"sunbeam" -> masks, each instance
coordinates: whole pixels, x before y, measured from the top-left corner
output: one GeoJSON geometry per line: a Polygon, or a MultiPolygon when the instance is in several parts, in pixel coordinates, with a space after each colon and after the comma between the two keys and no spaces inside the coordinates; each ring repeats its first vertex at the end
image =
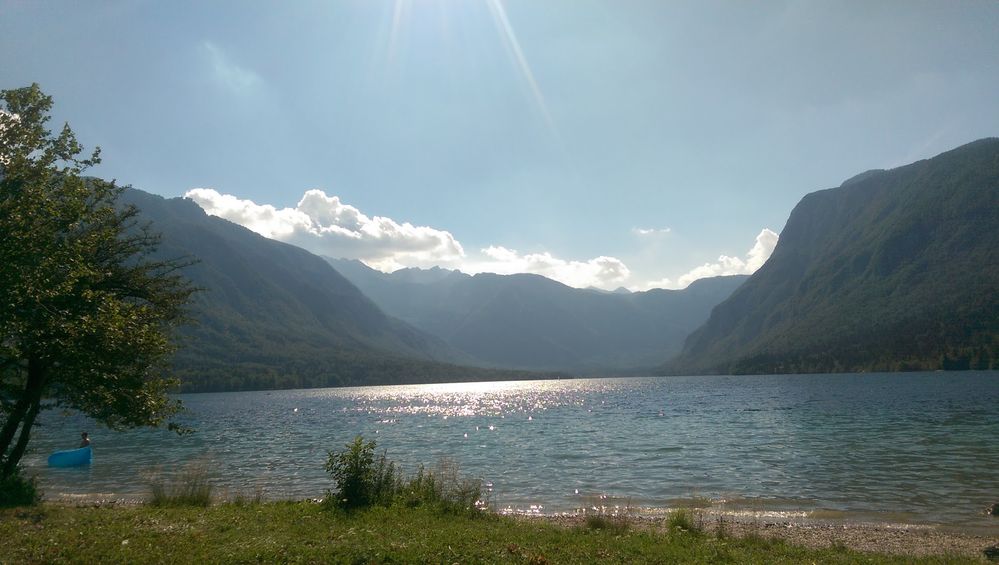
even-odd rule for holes
{"type": "Polygon", "coordinates": [[[388,58],[389,62],[394,62],[397,56],[400,42],[400,36],[402,32],[402,22],[405,17],[409,7],[409,0],[394,0],[393,10],[388,50],[388,58]]]}
{"type": "MultiPolygon", "coordinates": [[[[481,0],[487,8],[494,27],[516,73],[520,76],[527,94],[532,104],[541,115],[550,133],[561,143],[561,138],[543,93],[511,24],[502,0],[481,0]]],[[[387,47],[387,63],[392,66],[405,56],[403,52],[407,47],[409,26],[413,25],[414,10],[436,9],[438,13],[438,32],[447,39],[450,35],[452,24],[450,11],[457,7],[454,3],[443,1],[392,0],[387,47]]]]}
{"type": "Polygon", "coordinates": [[[548,126],[557,137],[557,129],[549,110],[543,94],[536,80],[507,16],[501,0],[486,0],[498,31],[515,65],[527,84],[533,98],[544,118],[548,126]]]}

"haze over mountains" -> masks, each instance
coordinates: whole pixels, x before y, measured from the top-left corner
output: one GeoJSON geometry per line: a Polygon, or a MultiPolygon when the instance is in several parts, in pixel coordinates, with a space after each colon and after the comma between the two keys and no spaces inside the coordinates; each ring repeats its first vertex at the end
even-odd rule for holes
{"type": "Polygon", "coordinates": [[[355,260],[329,259],[330,263],[386,312],[438,337],[470,357],[490,365],[538,370],[561,370],[587,374],[604,374],[639,369],[649,370],[680,351],[684,338],[706,320],[711,310],[746,279],[745,275],[702,279],[683,290],[655,290],[632,293],[573,288],[538,275],[469,274],[443,269],[404,269],[390,273],[376,271],[355,260]]]}
{"type": "Polygon", "coordinates": [[[690,336],[680,357],[667,367],[670,372],[754,373],[987,368],[999,368],[999,139],[988,137],[928,159],[887,171],[869,171],[844,182],[840,187],[807,194],[793,210],[769,261],[714,311],[705,325],[690,336]]]}
{"type": "Polygon", "coordinates": [[[698,280],[685,289],[628,293],[572,288],[537,275],[470,275],[444,269],[405,269],[387,274],[350,260],[324,259],[208,214],[190,200],[161,198],[135,190],[126,191],[122,201],[136,205],[164,236],[160,254],[169,257],[191,256],[201,261],[185,272],[201,288],[191,311],[199,323],[185,330],[186,341],[174,362],[186,390],[225,390],[543,377],[525,370],[591,375],[654,373],[742,373],[999,368],[999,139],[989,138],[891,171],[867,171],[834,188],[807,194],[793,211],[771,258],[755,275],[698,280]]]}

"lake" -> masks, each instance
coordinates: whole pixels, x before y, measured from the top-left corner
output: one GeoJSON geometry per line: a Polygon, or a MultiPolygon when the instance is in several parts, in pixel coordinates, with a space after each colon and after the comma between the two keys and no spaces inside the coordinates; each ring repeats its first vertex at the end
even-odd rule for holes
{"type": "Polygon", "coordinates": [[[485,480],[497,509],[513,512],[559,513],[597,507],[628,507],[647,514],[690,503],[719,511],[769,518],[876,521],[936,525],[976,532],[999,532],[999,519],[986,516],[982,510],[999,499],[999,372],[861,374],[581,379],[325,389],[182,395],[187,412],[181,420],[198,431],[185,437],[161,430],[108,431],[72,414],[47,412],[24,461],[28,474],[38,474],[45,497],[56,500],[86,495],[112,499],[144,497],[149,472],[169,473],[197,461],[207,465],[220,492],[249,494],[261,490],[265,498],[318,498],[331,485],[324,471],[327,450],[340,448],[358,434],[373,440],[408,472],[448,457],[458,462],[465,473],[485,480]],[[74,447],[83,428],[91,432],[95,462],[86,469],[48,469],[44,461],[50,451],[74,447]]]}

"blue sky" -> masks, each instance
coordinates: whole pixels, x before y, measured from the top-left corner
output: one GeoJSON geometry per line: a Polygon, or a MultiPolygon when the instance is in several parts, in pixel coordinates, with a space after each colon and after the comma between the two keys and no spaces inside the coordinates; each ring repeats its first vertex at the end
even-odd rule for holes
{"type": "Polygon", "coordinates": [[[538,272],[577,286],[678,287],[701,275],[752,271],[766,258],[792,207],[808,192],[837,185],[857,172],[906,164],[979,138],[999,135],[999,4],[990,0],[934,2],[681,2],[622,0],[364,0],[309,2],[47,2],[0,0],[0,89],[38,83],[56,99],[56,119],[69,121],[85,145],[101,145],[105,161],[95,173],[165,196],[191,195],[210,211],[316,252],[363,259],[383,269],[438,264],[467,271],[538,272]]]}

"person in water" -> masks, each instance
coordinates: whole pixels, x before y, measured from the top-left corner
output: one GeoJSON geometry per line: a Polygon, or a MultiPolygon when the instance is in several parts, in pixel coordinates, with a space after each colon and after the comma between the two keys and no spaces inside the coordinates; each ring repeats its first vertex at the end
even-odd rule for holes
{"type": "Polygon", "coordinates": [[[88,432],[83,431],[81,435],[81,443],[79,447],[82,448],[87,447],[91,444],[90,443],[88,432]]]}

